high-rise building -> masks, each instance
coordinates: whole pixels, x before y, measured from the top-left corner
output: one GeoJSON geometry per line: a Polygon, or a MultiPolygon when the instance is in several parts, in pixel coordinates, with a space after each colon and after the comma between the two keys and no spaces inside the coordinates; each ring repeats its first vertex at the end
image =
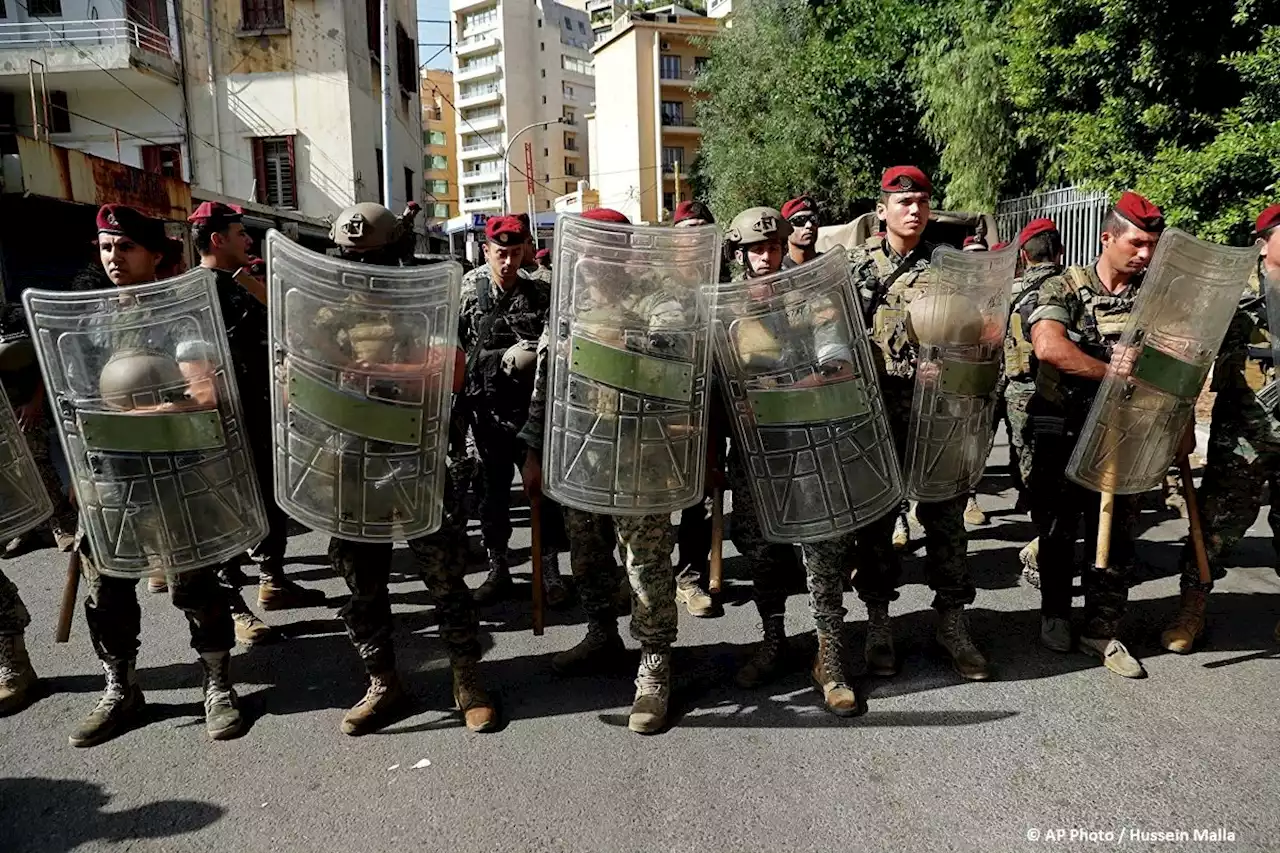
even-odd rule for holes
{"type": "Polygon", "coordinates": [[[537,211],[551,211],[555,197],[577,190],[577,182],[588,174],[585,116],[596,96],[590,51],[592,40],[589,18],[583,8],[547,0],[450,0],[455,37],[454,72],[462,214],[528,210],[525,142],[533,161],[534,206],[537,211]]]}
{"type": "Polygon", "coordinates": [[[424,156],[423,160],[424,182],[422,197],[423,213],[428,231],[440,230],[445,221],[459,214],[459,198],[456,120],[455,111],[449,104],[454,94],[453,73],[447,70],[433,69],[424,71],[422,77],[422,92],[424,156]]]}
{"type": "Polygon", "coordinates": [[[679,201],[692,195],[687,175],[698,150],[701,134],[695,123],[693,81],[706,60],[706,48],[694,42],[716,31],[719,22],[680,6],[667,6],[643,13],[625,12],[615,17],[606,35],[593,49],[597,86],[610,95],[597,101],[591,121],[592,150],[608,154],[594,158],[591,185],[599,194],[601,206],[616,208],[637,222],[666,222],[679,201]]]}

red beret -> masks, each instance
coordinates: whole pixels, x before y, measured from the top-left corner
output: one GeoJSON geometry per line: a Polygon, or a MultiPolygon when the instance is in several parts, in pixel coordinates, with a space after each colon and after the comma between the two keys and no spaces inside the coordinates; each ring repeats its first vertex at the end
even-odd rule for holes
{"type": "Polygon", "coordinates": [[[810,197],[806,195],[802,195],[785,203],[781,209],[781,214],[784,219],[789,219],[794,215],[801,212],[812,212],[816,213],[817,209],[816,202],[810,197]]]}
{"type": "Polygon", "coordinates": [[[693,219],[701,220],[707,223],[714,223],[714,218],[706,205],[699,201],[693,200],[685,200],[678,204],[674,213],[673,222],[677,224],[686,220],[693,219]]]}
{"type": "Polygon", "coordinates": [[[1165,226],[1162,213],[1159,208],[1142,196],[1130,191],[1125,191],[1120,197],[1115,206],[1115,211],[1135,226],[1146,232],[1162,232],[1165,226]]]}
{"type": "Polygon", "coordinates": [[[486,223],[485,230],[486,239],[503,246],[511,246],[521,244],[529,239],[529,232],[523,221],[518,216],[495,216],[489,218],[486,223]]]}
{"type": "Polygon", "coordinates": [[[203,224],[214,220],[219,220],[224,224],[229,224],[240,220],[243,215],[243,209],[237,205],[230,205],[219,202],[206,202],[200,204],[194,212],[189,216],[187,221],[191,223],[203,224]]]}
{"type": "Polygon", "coordinates": [[[1260,214],[1256,221],[1255,228],[1255,233],[1260,235],[1270,229],[1280,225],[1280,204],[1275,204],[1268,207],[1260,214]]]}
{"type": "Polygon", "coordinates": [[[625,224],[631,224],[629,219],[623,214],[613,209],[598,207],[583,212],[582,216],[587,219],[602,222],[625,224]]]}
{"type": "Polygon", "coordinates": [[[529,215],[526,213],[515,214],[514,216],[521,224],[526,234],[531,234],[531,225],[529,215]]]}
{"type": "Polygon", "coordinates": [[[980,241],[976,235],[970,235],[972,236],[965,237],[962,243],[963,248],[973,245],[985,245],[985,241],[980,241]]]}
{"type": "Polygon", "coordinates": [[[881,189],[885,192],[898,192],[921,191],[932,195],[932,184],[922,170],[913,166],[896,166],[888,169],[884,172],[881,183],[881,189]]]}
{"type": "Polygon", "coordinates": [[[171,252],[170,240],[166,236],[163,223],[159,220],[151,218],[128,206],[116,204],[108,204],[101,207],[96,218],[97,232],[125,237],[150,251],[159,252],[171,252]]]}
{"type": "Polygon", "coordinates": [[[1019,247],[1023,246],[1029,239],[1043,233],[1052,232],[1057,232],[1057,227],[1053,220],[1046,218],[1037,218],[1028,223],[1019,234],[1016,242],[1019,247]]]}
{"type": "Polygon", "coordinates": [[[538,250],[535,254],[535,259],[540,260],[550,257],[550,250],[545,248],[538,250]]]}
{"type": "Polygon", "coordinates": [[[999,251],[1011,245],[1007,242],[999,242],[990,247],[992,252],[999,251]]]}

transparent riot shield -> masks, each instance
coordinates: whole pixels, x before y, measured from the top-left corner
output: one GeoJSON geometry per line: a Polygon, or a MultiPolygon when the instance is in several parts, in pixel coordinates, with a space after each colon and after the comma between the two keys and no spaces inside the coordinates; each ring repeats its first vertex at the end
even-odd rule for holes
{"type": "Polygon", "coordinates": [[[266,236],[270,321],[270,347],[274,357],[273,434],[275,499],[298,522],[340,538],[367,543],[414,539],[434,532],[442,525],[449,422],[456,365],[461,268],[454,262],[422,266],[392,267],[352,262],[312,252],[273,230],[266,236]]]}
{"type": "Polygon", "coordinates": [[[34,529],[50,517],[53,510],[52,501],[37,470],[34,460],[5,393],[0,388],[0,541],[6,541],[34,529]]]}
{"type": "Polygon", "coordinates": [[[83,527],[101,573],[131,578],[159,572],[176,573],[213,565],[243,553],[266,535],[264,509],[243,428],[243,417],[212,271],[199,269],[171,279],[140,285],[85,292],[26,291],[23,296],[53,414],[70,468],[83,527]]]}
{"type": "Polygon", "coordinates": [[[941,502],[965,493],[975,486],[983,474],[994,427],[993,418],[1017,254],[1016,246],[993,252],[962,252],[945,246],[935,251],[928,283],[907,306],[907,331],[919,348],[911,416],[904,465],[907,497],[924,502],[941,502]]]}
{"type": "Polygon", "coordinates": [[[719,285],[714,332],[716,372],[726,400],[734,438],[753,491],[763,535],[769,540],[786,543],[816,542],[846,534],[878,519],[902,502],[902,480],[859,302],[850,277],[844,249],[836,247],[813,261],[768,276],[719,285]]]}
{"type": "Polygon", "coordinates": [[[1174,457],[1181,438],[1193,416],[1195,404],[1258,256],[1255,248],[1231,248],[1202,241],[1176,229],[1169,229],[1162,235],[1125,330],[1114,349],[1110,364],[1065,472],[1074,481],[1092,490],[1131,495],[1158,487],[1174,457]]]}
{"type": "Polygon", "coordinates": [[[542,463],[545,492],[558,502],[589,512],[618,515],[666,513],[694,505],[704,493],[710,358],[710,334],[720,253],[720,235],[714,226],[679,229],[601,223],[570,215],[557,219],[548,380],[548,421],[542,463]]]}

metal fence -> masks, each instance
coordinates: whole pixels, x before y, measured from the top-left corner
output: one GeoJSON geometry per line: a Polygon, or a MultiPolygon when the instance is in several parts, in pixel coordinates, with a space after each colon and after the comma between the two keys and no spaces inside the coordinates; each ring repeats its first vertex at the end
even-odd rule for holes
{"type": "Polygon", "coordinates": [[[1064,262],[1069,265],[1085,265],[1094,260],[1098,253],[1102,224],[1112,205],[1105,193],[1082,191],[1074,187],[1066,187],[999,202],[997,206],[998,232],[1003,239],[1014,239],[1021,229],[1034,218],[1047,217],[1054,220],[1062,237],[1065,251],[1064,262]]]}

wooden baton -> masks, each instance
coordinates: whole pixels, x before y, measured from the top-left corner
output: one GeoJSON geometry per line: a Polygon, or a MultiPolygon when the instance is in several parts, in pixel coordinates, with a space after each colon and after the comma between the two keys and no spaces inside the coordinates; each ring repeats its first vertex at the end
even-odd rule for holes
{"type": "Polygon", "coordinates": [[[1108,567],[1115,497],[1112,491],[1107,490],[1100,493],[1100,504],[1095,559],[1095,566],[1104,569],[1108,567]]]}
{"type": "Polygon", "coordinates": [[[1188,518],[1191,540],[1201,583],[1206,584],[1211,583],[1211,576],[1196,493],[1192,478],[1192,471],[1189,456],[1184,456],[1179,459],[1179,463],[1188,518]]]}
{"type": "Polygon", "coordinates": [[[723,584],[723,566],[722,562],[723,542],[724,500],[724,488],[719,486],[714,489],[712,498],[711,539],[709,562],[709,592],[714,595],[721,592],[723,584]]]}
{"type": "Polygon", "coordinates": [[[60,610],[55,632],[55,643],[66,643],[69,639],[70,630],[75,610],[81,573],[81,557],[78,548],[72,550],[69,556],[60,610]]]}

